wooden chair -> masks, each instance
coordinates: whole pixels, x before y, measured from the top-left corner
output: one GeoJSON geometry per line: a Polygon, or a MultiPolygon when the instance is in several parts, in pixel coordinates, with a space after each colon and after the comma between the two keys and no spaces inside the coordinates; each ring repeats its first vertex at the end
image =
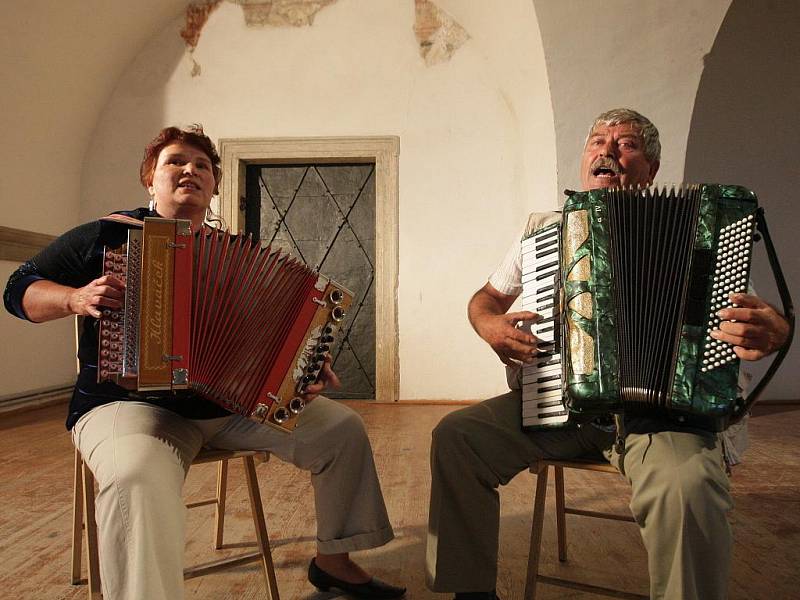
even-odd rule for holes
{"type": "MultiPolygon", "coordinates": [[[[218,462],[217,488],[215,497],[186,504],[188,509],[215,504],[215,518],[214,549],[223,548],[223,534],[227,485],[228,460],[239,458],[243,460],[257,542],[258,551],[236,555],[184,570],[184,580],[256,561],[261,561],[266,582],[268,599],[280,600],[255,467],[256,457],[262,457],[261,463],[269,459],[269,454],[265,452],[212,450],[202,449],[191,465],[218,462]]],[[[87,583],[90,600],[102,599],[100,584],[97,527],[95,519],[95,492],[94,477],[76,448],[74,464],[73,525],[72,538],[71,582],[74,586],[83,583],[81,572],[83,532],[86,540],[88,569],[87,583]]],[[[75,316],[75,343],[77,349],[82,328],[83,316],[75,316]]],[[[76,370],[80,372],[80,362],[76,355],[76,370]]]]}
{"type": "MultiPolygon", "coordinates": [[[[259,560],[263,568],[267,590],[267,597],[271,600],[279,600],[279,596],[255,467],[255,459],[260,456],[268,458],[269,454],[253,451],[224,451],[203,449],[191,465],[218,462],[217,490],[215,497],[188,503],[187,509],[214,504],[215,510],[214,549],[223,548],[223,536],[227,483],[228,460],[241,458],[244,466],[257,542],[257,551],[232,556],[185,569],[183,578],[187,579],[235,567],[259,560]]],[[[94,477],[76,448],[75,457],[71,576],[73,585],[84,583],[81,574],[82,542],[85,534],[88,563],[88,592],[90,600],[98,600],[102,597],[100,589],[99,560],[95,514],[95,490],[94,477]]]]}
{"type": "Polygon", "coordinates": [[[531,466],[530,471],[537,475],[535,493],[529,557],[524,598],[528,600],[534,600],[536,596],[536,587],[539,582],[617,598],[636,600],[647,600],[649,596],[626,592],[609,588],[587,584],[565,579],[539,575],[539,564],[549,467],[553,467],[555,476],[557,540],[559,561],[563,562],[567,561],[566,548],[566,525],[565,514],[571,514],[613,520],[635,522],[631,514],[624,515],[576,509],[565,506],[563,469],[567,468],[578,469],[607,473],[619,474],[616,468],[606,462],[575,460],[570,461],[556,460],[541,460],[531,466]]]}

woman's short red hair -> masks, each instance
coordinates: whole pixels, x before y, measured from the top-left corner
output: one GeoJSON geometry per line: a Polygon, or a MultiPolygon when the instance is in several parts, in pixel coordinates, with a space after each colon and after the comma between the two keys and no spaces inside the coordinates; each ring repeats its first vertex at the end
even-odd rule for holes
{"type": "Polygon", "coordinates": [[[218,188],[221,178],[221,161],[214,144],[209,137],[205,134],[201,125],[196,124],[183,129],[176,127],[169,127],[162,129],[156,137],[146,146],[140,169],[140,180],[145,189],[151,185],[159,154],[164,147],[176,142],[181,142],[193,146],[206,154],[211,162],[215,183],[214,194],[220,192],[218,188]]]}

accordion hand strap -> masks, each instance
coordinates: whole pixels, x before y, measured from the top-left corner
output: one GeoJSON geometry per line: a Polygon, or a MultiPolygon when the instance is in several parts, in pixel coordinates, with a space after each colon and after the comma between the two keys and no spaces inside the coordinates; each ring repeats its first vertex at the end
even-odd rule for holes
{"type": "Polygon", "coordinates": [[[106,216],[99,219],[101,221],[108,221],[121,223],[132,226],[140,228],[144,226],[144,221],[125,215],[114,213],[106,216]]]}
{"type": "Polygon", "coordinates": [[[739,419],[745,414],[759,397],[783,361],[791,345],[795,326],[795,320],[791,296],[777,257],[774,246],[770,237],[765,218],[763,208],[758,208],[756,215],[756,226],[763,239],[768,258],[783,307],[784,315],[789,324],[789,335],[782,348],[778,350],[774,359],[761,379],[744,401],[744,410],[740,412],[739,419]]]}

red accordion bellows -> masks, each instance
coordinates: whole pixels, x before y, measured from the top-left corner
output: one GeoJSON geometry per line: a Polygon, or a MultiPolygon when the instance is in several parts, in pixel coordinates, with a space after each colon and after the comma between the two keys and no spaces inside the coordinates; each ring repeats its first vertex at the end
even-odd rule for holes
{"type": "Polygon", "coordinates": [[[353,294],[283,253],[262,248],[253,239],[209,229],[195,237],[186,221],[147,218],[142,231],[131,229],[127,245],[117,249],[106,249],[105,271],[127,280],[125,310],[105,312],[100,325],[101,351],[99,377],[139,391],[189,388],[229,410],[290,430],[304,406],[301,395],[304,386],[315,381],[353,294]]]}

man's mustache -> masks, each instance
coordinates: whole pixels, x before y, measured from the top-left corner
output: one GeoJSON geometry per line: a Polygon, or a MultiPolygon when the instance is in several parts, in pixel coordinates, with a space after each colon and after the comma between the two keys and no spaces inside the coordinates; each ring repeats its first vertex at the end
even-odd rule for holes
{"type": "Polygon", "coordinates": [[[617,175],[621,174],[622,168],[616,160],[610,157],[600,156],[591,164],[591,173],[596,176],[602,170],[607,170],[612,172],[617,175]]]}

